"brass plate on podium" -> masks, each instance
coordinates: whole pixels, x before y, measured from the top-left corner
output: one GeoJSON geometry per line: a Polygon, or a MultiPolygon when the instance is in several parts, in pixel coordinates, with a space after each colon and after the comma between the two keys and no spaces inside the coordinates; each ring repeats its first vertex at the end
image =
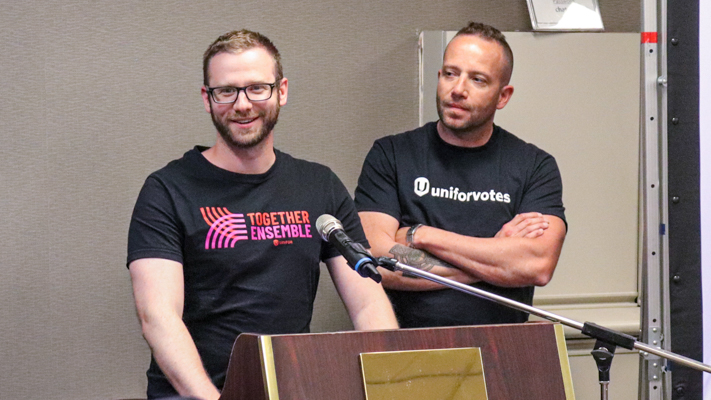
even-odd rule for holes
{"type": "Polygon", "coordinates": [[[449,349],[419,350],[390,352],[360,353],[362,374],[365,386],[366,400],[434,400],[447,399],[488,400],[480,348],[453,348],[449,349]]]}

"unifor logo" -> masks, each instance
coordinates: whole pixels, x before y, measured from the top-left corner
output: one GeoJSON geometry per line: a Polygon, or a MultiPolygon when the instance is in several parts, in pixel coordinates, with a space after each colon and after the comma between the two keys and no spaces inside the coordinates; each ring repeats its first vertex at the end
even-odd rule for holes
{"type": "Polygon", "coordinates": [[[428,193],[430,188],[430,184],[429,180],[425,177],[420,177],[414,180],[414,190],[415,194],[421,197],[422,196],[428,193]]]}

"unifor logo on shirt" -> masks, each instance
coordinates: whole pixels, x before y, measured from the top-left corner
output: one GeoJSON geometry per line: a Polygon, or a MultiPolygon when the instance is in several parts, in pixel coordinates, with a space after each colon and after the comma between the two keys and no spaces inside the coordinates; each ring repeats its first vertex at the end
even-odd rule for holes
{"type": "Polygon", "coordinates": [[[271,240],[275,246],[288,244],[292,244],[294,238],[312,238],[310,217],[308,211],[288,211],[266,212],[236,213],[231,212],[225,207],[201,207],[200,211],[204,220],[209,226],[205,241],[205,249],[233,248],[237,242],[244,240],[271,240]]]}
{"type": "Polygon", "coordinates": [[[427,195],[438,198],[448,199],[462,202],[479,201],[488,201],[510,203],[511,199],[509,194],[496,191],[497,190],[481,191],[466,191],[457,187],[441,188],[432,186],[428,178],[424,177],[419,177],[414,180],[414,193],[420,197],[427,195]]]}

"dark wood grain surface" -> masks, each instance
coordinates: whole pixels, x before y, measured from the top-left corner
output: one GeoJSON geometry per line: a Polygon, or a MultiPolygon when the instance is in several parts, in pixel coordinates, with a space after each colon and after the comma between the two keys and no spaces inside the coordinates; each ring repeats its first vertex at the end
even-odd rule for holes
{"type": "MultiPolygon", "coordinates": [[[[359,355],[368,352],[467,347],[480,347],[489,400],[565,400],[565,392],[553,323],[529,323],[520,324],[422,329],[409,329],[369,332],[350,332],[272,336],[272,345],[280,400],[295,399],[346,399],[361,400],[365,398],[359,355]]],[[[245,334],[239,336],[235,343],[222,400],[241,399],[266,399],[257,335],[245,334]]]]}

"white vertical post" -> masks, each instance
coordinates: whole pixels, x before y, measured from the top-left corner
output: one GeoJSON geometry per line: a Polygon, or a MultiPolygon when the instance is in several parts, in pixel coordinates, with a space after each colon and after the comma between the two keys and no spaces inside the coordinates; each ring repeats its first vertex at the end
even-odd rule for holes
{"type": "MultiPolygon", "coordinates": [[[[641,133],[641,185],[642,227],[640,260],[642,303],[642,314],[641,341],[666,350],[670,348],[668,266],[667,150],[666,131],[667,86],[666,75],[666,0],[642,0],[642,50],[641,133]]],[[[641,354],[639,399],[671,399],[671,375],[664,367],[666,362],[655,355],[641,354]]]]}

